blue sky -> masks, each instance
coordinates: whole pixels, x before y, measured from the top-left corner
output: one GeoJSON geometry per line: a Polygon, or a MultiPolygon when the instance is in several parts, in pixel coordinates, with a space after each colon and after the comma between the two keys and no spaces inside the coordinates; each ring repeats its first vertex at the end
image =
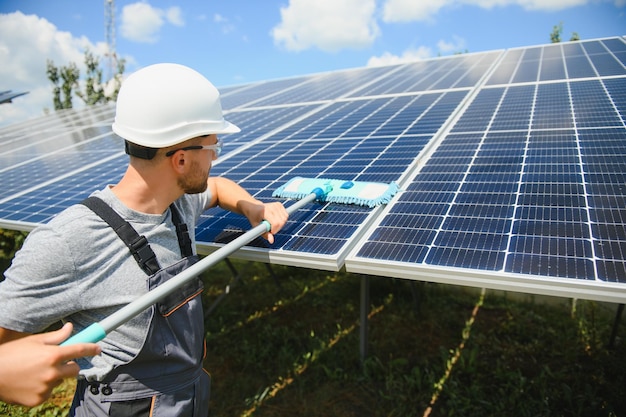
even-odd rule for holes
{"type": "MultiPolygon", "coordinates": [[[[443,56],[459,52],[476,52],[549,43],[553,26],[563,23],[563,42],[575,31],[583,39],[626,35],[626,0],[225,0],[221,1],[115,0],[115,41],[117,54],[127,59],[127,73],[157,62],[174,62],[187,65],[201,72],[218,87],[299,75],[443,56]]],[[[104,0],[0,0],[0,90],[29,91],[30,93],[0,107],[0,126],[38,116],[52,107],[51,85],[45,75],[46,59],[51,59],[59,66],[75,61],[81,68],[85,47],[101,55],[106,51],[104,0]]]]}

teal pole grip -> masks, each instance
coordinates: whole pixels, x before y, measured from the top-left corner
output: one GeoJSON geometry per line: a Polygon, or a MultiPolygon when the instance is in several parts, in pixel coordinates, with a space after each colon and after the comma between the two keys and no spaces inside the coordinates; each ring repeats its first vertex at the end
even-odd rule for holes
{"type": "Polygon", "coordinates": [[[265,225],[267,233],[268,232],[271,230],[271,224],[266,220],[262,220],[262,222],[261,223],[265,225]]]}
{"type": "Polygon", "coordinates": [[[98,323],[94,323],[89,326],[80,332],[71,337],[62,343],[61,342],[61,346],[65,346],[80,343],[95,343],[105,338],[106,336],[106,332],[102,326],[98,323]]]}

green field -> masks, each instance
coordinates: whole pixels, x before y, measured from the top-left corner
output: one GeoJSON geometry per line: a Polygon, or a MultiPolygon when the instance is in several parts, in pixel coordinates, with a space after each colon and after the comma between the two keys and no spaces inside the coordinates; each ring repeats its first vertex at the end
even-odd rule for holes
{"type": "MultiPolygon", "coordinates": [[[[437,284],[376,277],[371,277],[370,356],[361,364],[359,352],[359,295],[361,276],[281,266],[268,267],[261,263],[234,261],[241,278],[210,315],[206,323],[208,354],[204,367],[212,374],[211,416],[234,416],[346,416],[624,416],[626,412],[626,327],[622,320],[614,348],[609,349],[608,344],[615,314],[615,305],[587,301],[487,292],[437,284]]],[[[49,402],[32,410],[0,404],[0,416],[49,416],[66,415],[74,384],[69,380],[58,388],[49,402]]],[[[222,292],[233,276],[223,261],[205,274],[205,305],[209,306],[222,292]]]]}

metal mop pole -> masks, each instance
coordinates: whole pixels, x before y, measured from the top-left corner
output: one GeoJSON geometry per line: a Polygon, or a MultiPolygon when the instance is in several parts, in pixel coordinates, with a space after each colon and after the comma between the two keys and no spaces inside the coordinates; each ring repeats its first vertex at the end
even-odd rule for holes
{"type": "MultiPolygon", "coordinates": [[[[165,297],[187,282],[236,251],[262,234],[270,230],[271,226],[267,221],[263,222],[183,271],[171,279],[145,294],[99,322],[94,323],[65,341],[60,345],[68,345],[77,343],[88,342],[94,343],[103,339],[109,333],[161,299],[165,297]]],[[[312,193],[285,209],[290,215],[307,204],[314,201],[320,195],[312,193]]]]}

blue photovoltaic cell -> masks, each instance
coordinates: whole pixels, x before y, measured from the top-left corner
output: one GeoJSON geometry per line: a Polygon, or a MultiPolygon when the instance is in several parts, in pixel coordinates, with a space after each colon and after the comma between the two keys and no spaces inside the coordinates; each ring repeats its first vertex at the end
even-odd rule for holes
{"type": "Polygon", "coordinates": [[[532,124],[532,129],[551,129],[574,128],[573,119],[567,83],[552,83],[550,84],[539,84],[536,93],[534,113],[532,124]]]}
{"type": "Polygon", "coordinates": [[[237,86],[226,89],[220,88],[222,109],[226,110],[253,105],[260,100],[264,99],[268,95],[274,94],[306,82],[311,77],[298,77],[294,78],[256,83],[249,85],[237,86]]]}
{"type": "Polygon", "coordinates": [[[89,111],[81,111],[67,110],[27,122],[17,124],[0,130],[0,168],[7,168],[35,157],[40,157],[47,152],[85,142],[98,136],[111,132],[110,125],[113,119],[113,108],[109,106],[95,107],[89,111]]]}
{"type": "Polygon", "coordinates": [[[562,49],[560,44],[556,44],[554,45],[543,47],[543,53],[541,63],[539,78],[540,81],[561,80],[565,78],[565,68],[562,53],[562,49]]]}
{"type": "Polygon", "coordinates": [[[589,42],[583,43],[583,47],[587,53],[591,61],[599,76],[605,76],[622,75],[626,74],[626,69],[620,61],[615,59],[615,55],[608,50],[606,43],[599,41],[601,42],[589,42]]]}
{"type": "Polygon", "coordinates": [[[461,118],[456,124],[453,131],[463,131],[467,132],[476,131],[484,131],[491,121],[491,112],[497,105],[501,99],[504,89],[498,88],[482,90],[473,102],[473,105],[464,112],[461,118]]]}
{"type": "Polygon", "coordinates": [[[374,67],[346,71],[338,73],[334,73],[322,74],[303,83],[295,87],[276,94],[270,95],[265,99],[254,102],[254,106],[281,105],[295,103],[311,102],[336,99],[377,80],[377,78],[390,71],[390,67],[374,67]]]}
{"type": "Polygon", "coordinates": [[[37,224],[47,222],[56,214],[70,205],[80,202],[95,190],[104,188],[108,184],[114,184],[119,181],[125,170],[127,158],[124,154],[73,174],[71,177],[60,180],[48,185],[37,188],[17,198],[11,199],[0,204],[0,217],[4,220],[26,222],[37,224]]]}
{"type": "Polygon", "coordinates": [[[36,119],[31,122],[8,127],[0,133],[0,174],[3,185],[0,195],[0,202],[33,187],[40,187],[61,177],[69,175],[76,171],[100,162],[122,151],[122,142],[111,133],[110,126],[113,116],[113,106],[103,106],[79,111],[71,110],[61,111],[50,116],[36,119]]]}
{"type": "Polygon", "coordinates": [[[592,65],[580,43],[572,43],[564,45],[566,67],[569,78],[578,78],[595,77],[596,74],[592,65]]]}
{"type": "Polygon", "coordinates": [[[621,127],[623,124],[610,97],[605,94],[602,83],[598,80],[583,82],[571,83],[570,87],[574,110],[576,113],[576,124],[578,128],[597,127],[621,127]]]}
{"type": "Polygon", "coordinates": [[[26,184],[39,184],[53,180],[61,176],[69,174],[91,164],[97,164],[103,159],[119,153],[124,148],[120,139],[109,133],[109,134],[96,140],[92,140],[79,145],[64,147],[65,141],[73,141],[70,135],[53,138],[58,141],[48,143],[43,148],[48,150],[41,158],[34,150],[24,154],[18,152],[14,155],[21,160],[10,169],[0,169],[3,180],[3,186],[0,192],[0,200],[6,198],[23,190],[26,184]]]}
{"type": "Polygon", "coordinates": [[[614,75],[625,75],[625,68],[626,52],[624,52],[624,42],[618,39],[608,39],[576,42],[521,49],[516,49],[507,51],[501,63],[491,76],[487,84],[488,85],[569,79],[614,75]]]}
{"type": "Polygon", "coordinates": [[[489,85],[508,84],[517,69],[520,57],[524,53],[524,49],[515,49],[506,51],[500,63],[494,70],[486,84],[489,85]]]}
{"type": "Polygon", "coordinates": [[[530,121],[532,108],[534,100],[535,87],[527,86],[511,89],[507,89],[497,111],[495,117],[491,122],[491,130],[515,130],[526,129],[530,121]]]}
{"type": "Polygon", "coordinates": [[[510,83],[516,83],[535,82],[538,78],[540,58],[541,56],[541,47],[530,48],[525,49],[521,57],[512,79],[510,83]]]}
{"type": "Polygon", "coordinates": [[[607,89],[609,98],[612,102],[616,108],[622,121],[626,121],[626,84],[622,78],[615,79],[609,79],[603,80],[603,86],[607,89]]]}
{"type": "Polygon", "coordinates": [[[626,274],[626,232],[623,213],[626,206],[626,185],[624,181],[626,173],[626,134],[624,130],[593,129],[581,133],[579,140],[584,166],[584,178],[588,184],[586,188],[589,202],[589,214],[593,222],[591,229],[595,254],[602,261],[598,262],[598,274],[600,279],[612,281],[624,281],[626,274]]]}
{"type": "Polygon", "coordinates": [[[223,152],[226,153],[238,147],[255,141],[272,131],[292,121],[317,108],[317,106],[311,105],[303,105],[299,106],[279,107],[260,109],[236,111],[227,113],[225,117],[231,122],[239,127],[246,126],[240,133],[220,136],[224,142],[224,147],[223,152]]]}

